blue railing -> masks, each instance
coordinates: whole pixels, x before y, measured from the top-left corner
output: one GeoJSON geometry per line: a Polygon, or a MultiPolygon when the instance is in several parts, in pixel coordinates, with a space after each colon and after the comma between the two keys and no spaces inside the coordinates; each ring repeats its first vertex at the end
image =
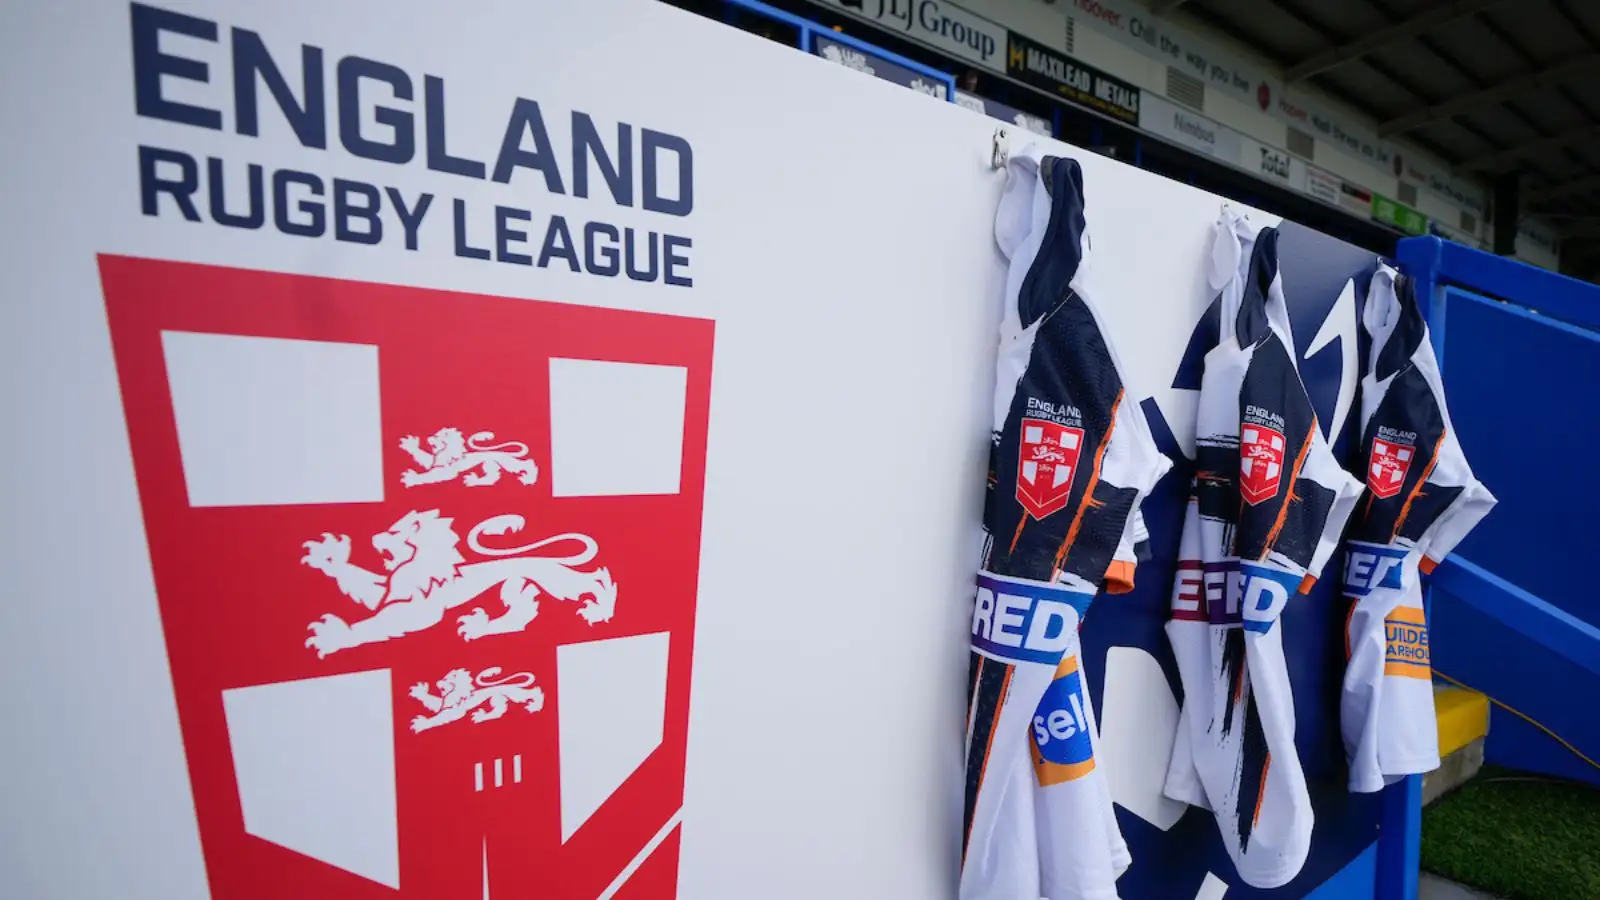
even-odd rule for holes
{"type": "MultiPolygon", "coordinates": [[[[1581,348],[1598,337],[1586,329],[1600,328],[1600,288],[1520,262],[1428,236],[1400,241],[1396,255],[1403,270],[1413,278],[1456,415],[1458,435],[1464,419],[1475,428],[1478,441],[1467,453],[1499,469],[1495,488],[1505,507],[1509,498],[1525,508],[1516,525],[1536,545],[1539,533],[1570,527],[1592,535],[1592,515],[1572,516],[1566,525],[1526,513],[1546,500],[1568,507],[1586,498],[1560,495],[1564,468],[1589,465],[1548,445],[1595,419],[1589,385],[1572,383],[1572,375],[1539,350],[1562,351],[1571,359],[1591,359],[1581,348]],[[1506,337],[1505,329],[1516,322],[1518,338],[1506,337]],[[1512,318],[1484,319],[1484,311],[1512,318]],[[1453,342],[1450,322],[1459,319],[1453,342]],[[1451,306],[1466,303],[1452,317],[1451,306]]],[[[1600,629],[1490,569],[1502,568],[1541,578],[1547,585],[1584,583],[1585,559],[1551,552],[1531,554],[1485,537],[1476,550],[1498,558],[1486,565],[1454,555],[1429,577],[1425,606],[1436,643],[1442,627],[1467,616],[1453,608],[1436,610],[1432,599],[1437,591],[1486,618],[1460,627],[1477,638],[1460,657],[1482,662],[1474,687],[1491,696],[1513,688],[1557,706],[1585,685],[1528,685],[1504,646],[1514,640],[1543,654],[1521,665],[1559,666],[1564,673],[1600,676],[1600,629]],[[1540,566],[1567,567],[1558,577],[1546,577],[1540,566]]],[[[1415,900],[1420,850],[1421,777],[1413,775],[1387,791],[1380,831],[1378,889],[1383,900],[1415,900]]]]}
{"type": "Polygon", "coordinates": [[[1600,629],[1465,559],[1453,555],[1437,568],[1432,577],[1432,586],[1466,603],[1505,626],[1596,676],[1600,676],[1600,629]]]}
{"type": "Polygon", "coordinates": [[[940,83],[945,87],[944,100],[954,103],[956,86],[954,75],[926,65],[873,44],[835,30],[816,22],[776,8],[756,0],[724,0],[729,5],[795,28],[798,32],[797,48],[811,55],[815,48],[815,38],[820,35],[828,40],[901,67],[940,83]]]}

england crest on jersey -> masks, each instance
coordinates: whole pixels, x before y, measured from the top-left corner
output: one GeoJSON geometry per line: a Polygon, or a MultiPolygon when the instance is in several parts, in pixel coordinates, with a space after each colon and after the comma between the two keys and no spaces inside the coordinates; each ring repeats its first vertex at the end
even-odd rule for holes
{"type": "Polygon", "coordinates": [[[1416,450],[1411,445],[1375,437],[1372,443],[1368,476],[1368,488],[1377,499],[1386,499],[1394,496],[1401,490],[1416,450]]]}
{"type": "Polygon", "coordinates": [[[1017,496],[1019,503],[1036,519],[1043,519],[1066,506],[1072,487],[1072,480],[1077,468],[1084,433],[1082,429],[1035,418],[1023,418],[1021,424],[1017,496]]]}
{"type": "Polygon", "coordinates": [[[110,256],[99,263],[211,895],[216,898],[371,898],[672,896],[675,890],[712,350],[710,321],[110,256]]]}
{"type": "Polygon", "coordinates": [[[1254,505],[1275,497],[1280,485],[1286,446],[1283,432],[1261,424],[1247,423],[1240,427],[1240,493],[1245,502],[1254,505]]]}

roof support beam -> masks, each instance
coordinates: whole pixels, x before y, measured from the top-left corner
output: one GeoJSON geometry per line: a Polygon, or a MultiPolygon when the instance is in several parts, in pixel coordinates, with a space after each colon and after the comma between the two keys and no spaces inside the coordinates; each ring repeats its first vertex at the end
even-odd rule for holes
{"type": "Polygon", "coordinates": [[[1524,194],[1524,204],[1536,204],[1587,192],[1600,188],[1600,175],[1593,175],[1564,181],[1524,194]]]}
{"type": "Polygon", "coordinates": [[[1358,39],[1332,47],[1288,68],[1285,74],[1285,81],[1291,84],[1359,59],[1396,44],[1417,37],[1452,21],[1476,14],[1505,0],[1450,0],[1430,7],[1406,19],[1372,32],[1358,39]]]}
{"type": "Polygon", "coordinates": [[[1534,156],[1577,144],[1593,141],[1600,142],[1600,125],[1593,125],[1510,147],[1504,150],[1469,159],[1458,164],[1457,168],[1464,172],[1493,172],[1512,167],[1524,158],[1534,156]]]}
{"type": "Polygon", "coordinates": [[[1557,64],[1510,79],[1496,86],[1466,93],[1431,106],[1423,107],[1380,124],[1379,137],[1389,137],[1420,128],[1478,108],[1506,103],[1518,97],[1572,81],[1600,70],[1600,53],[1590,53],[1570,58],[1557,64]]]}
{"type": "Polygon", "coordinates": [[[1594,219],[1574,220],[1558,232],[1560,240],[1564,242],[1569,240],[1580,239],[1591,239],[1600,238],[1600,222],[1594,219]]]}

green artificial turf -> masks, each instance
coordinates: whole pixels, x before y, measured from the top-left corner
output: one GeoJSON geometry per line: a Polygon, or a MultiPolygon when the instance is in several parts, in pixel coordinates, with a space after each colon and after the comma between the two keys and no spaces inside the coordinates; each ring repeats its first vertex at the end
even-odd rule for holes
{"type": "Polygon", "coordinates": [[[1425,810],[1422,818],[1421,868],[1509,900],[1576,900],[1600,897],[1600,789],[1486,766],[1478,776],[1425,810]]]}

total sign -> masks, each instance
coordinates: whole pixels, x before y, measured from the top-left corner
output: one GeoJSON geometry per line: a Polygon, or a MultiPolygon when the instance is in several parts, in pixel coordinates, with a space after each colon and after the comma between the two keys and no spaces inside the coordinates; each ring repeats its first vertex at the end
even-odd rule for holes
{"type": "MultiPolygon", "coordinates": [[[[592,899],[628,873],[674,830],[681,807],[712,335],[708,321],[110,256],[99,263],[213,898],[431,898],[500,895],[592,899]]],[[[674,852],[660,866],[667,897],[676,878],[674,852]]]]}

